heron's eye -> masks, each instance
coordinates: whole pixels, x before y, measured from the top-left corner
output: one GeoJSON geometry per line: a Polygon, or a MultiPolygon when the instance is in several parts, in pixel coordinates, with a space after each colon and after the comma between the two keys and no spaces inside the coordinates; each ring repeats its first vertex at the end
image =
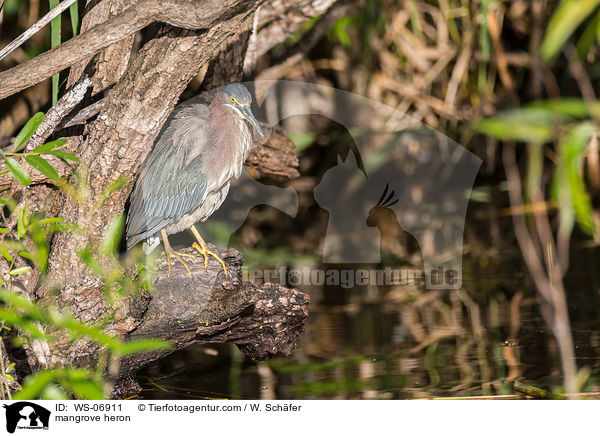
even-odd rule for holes
{"type": "Polygon", "coordinates": [[[231,97],[230,99],[232,103],[237,103],[237,99],[235,97],[231,97]]]}

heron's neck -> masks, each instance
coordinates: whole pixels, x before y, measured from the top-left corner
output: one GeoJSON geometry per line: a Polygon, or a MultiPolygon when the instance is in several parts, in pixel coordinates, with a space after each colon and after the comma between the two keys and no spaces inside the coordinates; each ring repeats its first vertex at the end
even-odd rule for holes
{"type": "Polygon", "coordinates": [[[251,143],[251,133],[246,122],[238,117],[230,107],[222,104],[216,104],[213,102],[209,107],[209,111],[210,115],[208,123],[209,127],[209,131],[215,143],[220,145],[221,150],[235,148],[246,154],[249,150],[251,143]]]}
{"type": "Polygon", "coordinates": [[[206,156],[211,163],[207,162],[211,167],[214,163],[214,168],[227,168],[227,171],[223,171],[219,178],[224,181],[234,177],[239,177],[244,163],[252,144],[252,136],[245,121],[238,118],[231,109],[225,106],[210,104],[209,130],[213,146],[209,156],[206,156]]]}

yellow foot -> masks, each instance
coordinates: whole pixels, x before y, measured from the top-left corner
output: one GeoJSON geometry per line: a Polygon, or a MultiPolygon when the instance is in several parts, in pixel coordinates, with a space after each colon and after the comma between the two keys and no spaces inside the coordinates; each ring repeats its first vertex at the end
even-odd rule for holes
{"type": "Polygon", "coordinates": [[[196,242],[194,242],[191,247],[195,248],[204,258],[204,265],[206,269],[208,265],[208,256],[212,256],[220,263],[226,276],[228,275],[228,271],[224,261],[215,253],[207,249],[206,246],[202,246],[196,242]]]}
{"type": "Polygon", "coordinates": [[[162,254],[166,255],[167,259],[168,267],[168,277],[170,277],[171,271],[171,258],[175,257],[184,267],[188,273],[191,278],[192,274],[191,271],[185,262],[181,257],[187,257],[194,258],[197,257],[191,254],[178,252],[171,249],[167,249],[162,254]]]}

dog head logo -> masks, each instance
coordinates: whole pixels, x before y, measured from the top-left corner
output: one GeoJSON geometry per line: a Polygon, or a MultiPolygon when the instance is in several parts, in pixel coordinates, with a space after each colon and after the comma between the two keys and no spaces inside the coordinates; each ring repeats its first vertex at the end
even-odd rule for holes
{"type": "Polygon", "coordinates": [[[6,428],[9,433],[14,433],[17,428],[32,429],[48,429],[50,416],[51,412],[43,407],[31,402],[22,401],[8,405],[4,405],[6,417],[6,428]]]}

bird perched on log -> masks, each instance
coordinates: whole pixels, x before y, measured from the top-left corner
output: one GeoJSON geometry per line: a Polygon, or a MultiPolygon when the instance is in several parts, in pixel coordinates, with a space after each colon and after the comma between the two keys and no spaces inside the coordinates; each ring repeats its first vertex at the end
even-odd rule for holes
{"type": "Polygon", "coordinates": [[[148,255],[159,243],[157,233],[161,234],[168,263],[168,273],[170,277],[172,257],[178,258],[191,277],[191,271],[181,257],[195,257],[190,254],[178,252],[172,249],[167,236],[190,228],[196,240],[192,246],[204,257],[205,268],[208,264],[208,256],[214,257],[222,266],[226,275],[227,271],[225,263],[218,255],[209,250],[194,224],[205,220],[220,207],[227,195],[231,179],[239,176],[253,141],[248,122],[263,136],[261,129],[251,110],[252,97],[242,84],[230,84],[218,89],[209,105],[185,102],[177,106],[168,119],[143,165],[131,197],[126,236],[128,249],[145,239],[144,249],[148,255]]]}

